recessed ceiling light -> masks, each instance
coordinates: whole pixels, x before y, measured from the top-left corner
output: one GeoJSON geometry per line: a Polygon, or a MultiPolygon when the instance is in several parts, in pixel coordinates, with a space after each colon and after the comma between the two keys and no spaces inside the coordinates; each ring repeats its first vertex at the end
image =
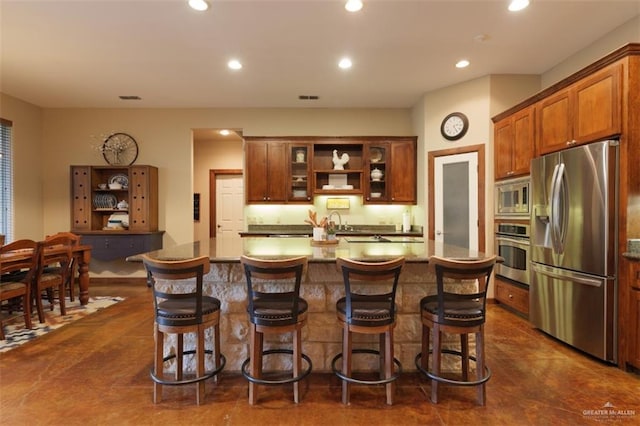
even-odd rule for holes
{"type": "Polygon", "coordinates": [[[350,12],[356,12],[362,9],[363,5],[362,1],[360,0],[348,0],[345,5],[345,9],[350,12]]]}
{"type": "Polygon", "coordinates": [[[456,68],[464,68],[468,66],[469,66],[470,62],[467,60],[461,60],[455,64],[456,68]]]}
{"type": "Polygon", "coordinates": [[[342,69],[348,69],[352,67],[352,61],[350,60],[351,59],[346,57],[344,58],[343,58],[339,61],[338,66],[342,69]]]}
{"type": "Polygon", "coordinates": [[[229,68],[234,70],[238,70],[242,68],[242,64],[238,60],[234,59],[232,59],[227,64],[229,68]]]}
{"type": "Polygon", "coordinates": [[[219,131],[219,134],[225,136],[231,135],[230,134],[231,132],[230,131],[226,129],[223,129],[219,131]]]}
{"type": "Polygon", "coordinates": [[[529,5],[529,0],[512,0],[508,7],[508,10],[513,12],[522,10],[528,7],[529,5]]]}
{"type": "Polygon", "coordinates": [[[198,11],[206,11],[209,7],[209,5],[207,1],[203,0],[189,0],[188,3],[191,8],[198,11]]]}

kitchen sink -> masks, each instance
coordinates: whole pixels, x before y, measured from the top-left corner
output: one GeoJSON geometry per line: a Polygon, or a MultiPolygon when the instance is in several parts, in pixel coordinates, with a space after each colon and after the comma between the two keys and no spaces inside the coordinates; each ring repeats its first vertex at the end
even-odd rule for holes
{"type": "Polygon", "coordinates": [[[402,236],[379,236],[357,236],[345,237],[345,240],[350,243],[422,243],[424,242],[423,238],[402,236]]]}

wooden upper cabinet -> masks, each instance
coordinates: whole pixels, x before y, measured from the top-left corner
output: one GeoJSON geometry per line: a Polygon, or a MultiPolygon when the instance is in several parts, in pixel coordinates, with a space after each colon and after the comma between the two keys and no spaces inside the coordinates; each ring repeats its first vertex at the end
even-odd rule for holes
{"type": "Polygon", "coordinates": [[[275,141],[247,141],[245,146],[246,192],[246,197],[247,203],[260,203],[277,202],[281,203],[286,202],[288,175],[286,143],[275,141]]]}
{"type": "Polygon", "coordinates": [[[130,166],[71,166],[71,231],[78,233],[98,233],[102,231],[121,234],[133,233],[156,232],[159,226],[158,215],[158,169],[152,166],[144,165],[134,165],[130,166]],[[115,231],[108,228],[109,221],[113,214],[128,221],[128,225],[124,229],[115,231]],[[109,188],[108,183],[121,183],[119,188],[109,188]]]}
{"type": "MultiPolygon", "coordinates": [[[[92,171],[90,166],[71,166],[71,192],[72,196],[71,217],[71,230],[75,232],[92,230],[92,214],[93,198],[91,182],[92,171]]],[[[96,227],[102,228],[103,225],[101,221],[96,227]]]]}
{"type": "Polygon", "coordinates": [[[417,137],[329,137],[323,138],[307,137],[283,139],[256,137],[245,139],[245,194],[247,204],[270,203],[310,203],[317,195],[362,195],[365,203],[380,204],[415,204],[417,199],[417,137]],[[342,169],[334,169],[334,155],[344,159],[348,155],[349,159],[342,169]],[[376,167],[382,176],[373,178],[376,167]]]}
{"type": "Polygon", "coordinates": [[[129,171],[129,186],[130,190],[129,215],[129,231],[158,231],[158,168],[147,166],[130,166],[129,171]]]}
{"type": "Polygon", "coordinates": [[[417,199],[417,157],[416,153],[417,147],[417,141],[415,137],[410,140],[402,141],[394,141],[390,143],[391,161],[389,168],[390,180],[390,200],[394,203],[416,203],[417,199]]]}
{"type": "Polygon", "coordinates": [[[535,111],[534,107],[528,107],[505,118],[496,123],[494,129],[494,144],[495,179],[501,179],[530,174],[530,162],[534,155],[534,131],[535,127],[534,122],[535,111]]]}
{"type": "Polygon", "coordinates": [[[577,82],[565,89],[538,102],[537,107],[537,154],[541,155],[616,135],[621,133],[622,63],[616,63],[577,82]]]}
{"type": "Polygon", "coordinates": [[[391,203],[402,204],[415,204],[417,197],[417,159],[416,155],[417,145],[417,138],[408,138],[379,141],[381,142],[369,141],[365,146],[365,179],[364,203],[369,204],[387,204],[391,203]]]}

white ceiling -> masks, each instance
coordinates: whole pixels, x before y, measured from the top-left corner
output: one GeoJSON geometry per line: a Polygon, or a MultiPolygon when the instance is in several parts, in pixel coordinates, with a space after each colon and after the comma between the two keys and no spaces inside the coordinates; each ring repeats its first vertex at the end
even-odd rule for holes
{"type": "Polygon", "coordinates": [[[507,11],[507,0],[434,1],[430,0],[366,0],[364,9],[355,15],[344,11],[343,0],[209,0],[212,8],[203,13],[192,11],[183,0],[0,0],[0,91],[42,107],[164,107],[173,108],[236,107],[407,108],[415,104],[423,93],[490,74],[541,74],[640,13],[640,0],[627,1],[605,0],[533,0],[529,9],[515,14],[507,11]],[[355,66],[346,72],[336,66],[342,55],[350,55],[355,66]],[[244,69],[234,72],[225,65],[232,56],[243,61],[244,69]],[[471,66],[463,70],[454,69],[454,63],[463,57],[471,60],[471,66]],[[319,95],[319,101],[299,101],[298,95],[319,95]],[[121,101],[119,95],[139,95],[141,101],[121,101]],[[484,43],[474,40],[477,35],[486,35],[484,43]]]}

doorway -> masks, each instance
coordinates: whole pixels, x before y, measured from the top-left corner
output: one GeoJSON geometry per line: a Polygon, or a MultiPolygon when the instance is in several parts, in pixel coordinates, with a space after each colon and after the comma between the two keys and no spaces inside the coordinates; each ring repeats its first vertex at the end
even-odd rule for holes
{"type": "Polygon", "coordinates": [[[209,186],[210,196],[210,220],[209,229],[211,238],[228,234],[237,234],[244,230],[244,182],[242,170],[232,169],[227,170],[210,170],[210,182],[209,186]]]}
{"type": "Polygon", "coordinates": [[[428,161],[429,173],[428,178],[429,228],[428,233],[429,239],[485,252],[485,180],[484,145],[474,145],[459,148],[428,152],[428,161]]]}

